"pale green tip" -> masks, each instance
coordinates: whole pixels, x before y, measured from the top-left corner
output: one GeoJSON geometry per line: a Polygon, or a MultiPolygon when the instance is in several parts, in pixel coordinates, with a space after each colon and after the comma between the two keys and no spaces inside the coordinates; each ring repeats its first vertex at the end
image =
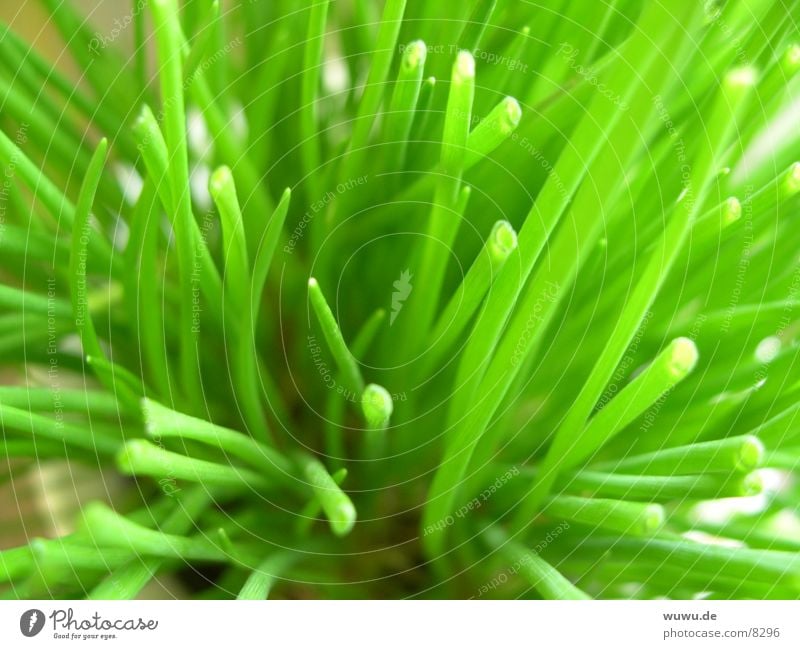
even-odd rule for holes
{"type": "Polygon", "coordinates": [[[124,474],[133,475],[136,471],[135,467],[139,466],[142,459],[147,457],[150,453],[152,447],[150,443],[144,440],[138,439],[127,441],[116,455],[116,462],[119,470],[124,474]]]}
{"type": "Polygon", "coordinates": [[[737,469],[744,471],[750,471],[757,468],[762,464],[765,452],[764,446],[759,438],[748,434],[743,440],[738,451],[738,456],[736,464],[737,469]]]}
{"type": "Polygon", "coordinates": [[[517,246],[517,235],[512,225],[507,220],[499,220],[494,225],[489,237],[489,249],[493,261],[499,263],[505,261],[517,246]]]}
{"type": "Polygon", "coordinates": [[[174,411],[151,399],[145,397],[140,400],[140,408],[145,427],[145,432],[148,437],[158,437],[163,433],[165,426],[177,424],[176,419],[181,416],[174,411]]]}
{"type": "Polygon", "coordinates": [[[722,226],[725,227],[737,221],[741,218],[742,209],[740,201],[735,197],[730,197],[723,203],[722,214],[722,226]]]}
{"type": "Polygon", "coordinates": [[[155,119],[154,115],[151,108],[150,108],[149,104],[143,103],[137,116],[135,123],[144,122],[151,118],[155,119]]]}
{"type": "Polygon", "coordinates": [[[794,43],[788,47],[783,56],[783,60],[782,61],[785,72],[793,72],[800,68],[800,44],[794,43]]]}
{"type": "Polygon", "coordinates": [[[696,345],[693,340],[683,337],[679,337],[672,341],[671,346],[668,366],[670,374],[674,379],[679,380],[683,378],[693,370],[698,360],[698,351],[696,345]]]}
{"type": "Polygon", "coordinates": [[[749,88],[755,85],[758,80],[758,72],[756,68],[752,66],[742,66],[731,69],[725,76],[724,82],[727,89],[732,90],[741,90],[749,88]]]}
{"type": "Polygon", "coordinates": [[[230,537],[225,529],[221,527],[216,529],[216,532],[221,549],[229,555],[227,556],[233,556],[234,552],[234,548],[233,543],[230,537]]]}
{"type": "Polygon", "coordinates": [[[785,183],[785,190],[788,195],[794,195],[800,191],[800,162],[794,162],[788,171],[785,183]]]}
{"type": "Polygon", "coordinates": [[[522,114],[521,108],[519,102],[513,97],[508,96],[503,101],[503,106],[504,110],[503,114],[505,118],[502,123],[505,132],[509,134],[515,130],[519,124],[522,114]]]}
{"type": "Polygon", "coordinates": [[[366,421],[369,426],[373,428],[378,428],[385,427],[388,423],[391,417],[393,410],[393,401],[389,392],[384,388],[376,384],[370,384],[365,387],[362,397],[362,410],[366,421]]]}
{"type": "Polygon", "coordinates": [[[423,40],[416,40],[409,44],[403,53],[402,64],[407,71],[412,71],[424,66],[426,60],[427,48],[423,40]]]}
{"type": "Polygon", "coordinates": [[[739,494],[744,497],[750,497],[760,495],[763,491],[763,480],[761,476],[758,472],[752,472],[745,475],[741,480],[739,494]]]}
{"type": "Polygon", "coordinates": [[[344,501],[336,507],[334,511],[329,511],[328,515],[330,516],[329,521],[330,527],[335,535],[341,537],[345,536],[351,531],[355,524],[357,516],[357,512],[351,501],[344,501]]]}
{"type": "Polygon", "coordinates": [[[233,181],[232,171],[226,166],[221,166],[212,173],[209,180],[209,192],[216,200],[219,195],[232,185],[233,181]]]}
{"type": "Polygon", "coordinates": [[[37,538],[32,539],[29,543],[30,550],[40,561],[44,558],[47,553],[48,544],[46,540],[42,538],[37,538]]]}
{"type": "Polygon", "coordinates": [[[458,53],[454,69],[454,80],[465,80],[475,78],[475,62],[471,53],[467,51],[463,50],[458,53]]]}
{"type": "Polygon", "coordinates": [[[719,3],[713,2],[705,2],[703,4],[704,16],[706,24],[708,25],[718,20],[722,12],[722,9],[719,3]]]}
{"type": "Polygon", "coordinates": [[[663,506],[656,504],[651,504],[646,507],[640,520],[641,524],[640,531],[644,534],[651,534],[659,530],[665,522],[665,512],[663,506]]]}
{"type": "Polygon", "coordinates": [[[131,127],[137,137],[141,140],[138,144],[139,148],[149,142],[150,136],[149,126],[156,123],[156,119],[150,108],[147,104],[143,104],[139,112],[133,121],[131,127]]]}
{"type": "Polygon", "coordinates": [[[146,397],[145,397],[140,400],[140,407],[145,427],[146,435],[151,436],[155,434],[154,411],[157,404],[146,397]]]}
{"type": "Polygon", "coordinates": [[[309,289],[314,289],[318,287],[318,283],[316,279],[314,277],[310,277],[308,281],[308,285],[309,289]]]}

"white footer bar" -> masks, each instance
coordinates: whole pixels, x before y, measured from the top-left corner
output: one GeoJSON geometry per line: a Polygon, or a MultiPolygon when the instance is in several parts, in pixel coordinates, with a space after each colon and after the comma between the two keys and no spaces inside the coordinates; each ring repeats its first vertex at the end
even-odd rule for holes
{"type": "Polygon", "coordinates": [[[800,648],[800,602],[706,601],[607,601],[585,602],[507,601],[401,601],[301,601],[237,602],[192,601],[74,602],[25,601],[0,603],[0,647],[83,646],[135,647],[142,648],[219,645],[220,649],[239,647],[304,647],[385,649],[419,647],[493,648],[511,642],[524,647],[563,646],[588,646],[641,649],[661,646],[800,648]]]}

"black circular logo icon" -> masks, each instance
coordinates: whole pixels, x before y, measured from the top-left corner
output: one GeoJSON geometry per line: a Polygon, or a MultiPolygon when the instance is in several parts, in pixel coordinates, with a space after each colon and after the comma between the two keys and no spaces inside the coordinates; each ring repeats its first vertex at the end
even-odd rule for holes
{"type": "Polygon", "coordinates": [[[40,633],[44,626],[45,622],[45,617],[43,612],[37,609],[31,609],[24,612],[20,619],[20,629],[23,635],[27,637],[32,637],[40,633]]]}

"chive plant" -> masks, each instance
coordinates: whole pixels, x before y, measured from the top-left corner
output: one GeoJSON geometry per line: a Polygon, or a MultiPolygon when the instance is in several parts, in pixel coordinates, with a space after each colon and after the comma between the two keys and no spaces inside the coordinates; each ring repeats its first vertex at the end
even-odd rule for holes
{"type": "MultiPolygon", "coordinates": [[[[134,598],[165,577],[180,597],[263,599],[267,597],[795,598],[800,595],[798,380],[798,230],[792,221],[800,203],[797,118],[800,53],[796,1],[558,3],[558,9],[508,0],[437,3],[412,0],[219,3],[158,0],[109,8],[130,18],[123,38],[61,0],[40,0],[65,54],[50,62],[13,22],[0,34],[0,151],[4,172],[0,203],[0,400],[5,508],[17,510],[15,485],[49,466],[90,470],[120,486],[79,506],[66,529],[32,532],[22,512],[23,546],[0,539],[0,589],[7,598],[134,598]]],[[[78,496],[41,478],[53,503],[78,496]]]]}

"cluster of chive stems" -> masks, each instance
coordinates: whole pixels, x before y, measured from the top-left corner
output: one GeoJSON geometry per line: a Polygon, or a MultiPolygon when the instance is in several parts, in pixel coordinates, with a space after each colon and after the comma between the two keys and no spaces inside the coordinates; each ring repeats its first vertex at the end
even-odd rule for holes
{"type": "Polygon", "coordinates": [[[6,597],[134,598],[164,579],[176,596],[255,599],[271,597],[796,598],[800,593],[798,309],[799,130],[785,127],[800,64],[795,1],[534,3],[505,0],[437,3],[412,0],[218,3],[157,0],[130,5],[129,49],[62,0],[40,0],[75,66],[50,63],[9,24],[0,34],[0,156],[5,170],[0,198],[0,418],[3,454],[0,478],[7,487],[48,462],[95,468],[104,481],[118,475],[122,487],[80,507],[67,534],[0,550],[0,591],[6,597]]]}

